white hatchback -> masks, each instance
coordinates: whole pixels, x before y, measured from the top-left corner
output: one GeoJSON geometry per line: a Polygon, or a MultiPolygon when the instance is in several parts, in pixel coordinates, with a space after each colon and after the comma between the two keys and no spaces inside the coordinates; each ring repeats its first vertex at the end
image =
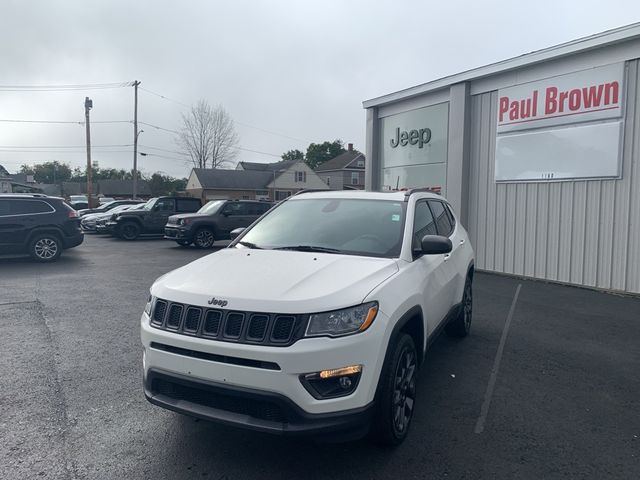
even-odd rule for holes
{"type": "Polygon", "coordinates": [[[474,256],[467,234],[444,197],[418,189],[404,192],[359,192],[345,191],[302,193],[280,203],[243,232],[228,247],[160,277],[151,287],[149,300],[141,319],[141,336],[144,349],[144,386],[146,398],[155,405],[197,417],[272,433],[359,436],[367,432],[386,444],[398,444],[406,437],[415,407],[417,372],[427,348],[442,328],[450,335],[467,336],[471,324],[474,256]]]}

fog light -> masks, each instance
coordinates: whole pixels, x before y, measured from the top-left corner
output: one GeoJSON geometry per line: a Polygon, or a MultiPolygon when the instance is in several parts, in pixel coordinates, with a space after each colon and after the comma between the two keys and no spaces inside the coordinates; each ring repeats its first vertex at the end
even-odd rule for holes
{"type": "Polygon", "coordinates": [[[362,370],[362,365],[353,365],[334,369],[321,371],[300,376],[301,382],[307,391],[316,399],[323,399],[334,398],[348,395],[354,392],[358,385],[362,370]]]}

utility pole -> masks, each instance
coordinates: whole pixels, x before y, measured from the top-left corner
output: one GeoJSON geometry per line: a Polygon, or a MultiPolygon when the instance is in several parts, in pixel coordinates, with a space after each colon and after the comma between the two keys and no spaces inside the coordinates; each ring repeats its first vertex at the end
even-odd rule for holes
{"type": "Polygon", "coordinates": [[[86,173],[87,177],[87,189],[88,207],[92,209],[92,171],[91,154],[90,131],[90,113],[89,113],[93,106],[92,101],[89,97],[86,97],[84,105],[85,107],[85,115],[86,137],[87,165],[86,173]]]}
{"type": "Polygon", "coordinates": [[[138,137],[140,132],[138,132],[137,110],[138,104],[138,87],[141,82],[136,80],[133,84],[134,88],[134,128],[133,165],[133,199],[137,198],[138,189],[138,185],[137,154],[137,149],[138,137]]]}

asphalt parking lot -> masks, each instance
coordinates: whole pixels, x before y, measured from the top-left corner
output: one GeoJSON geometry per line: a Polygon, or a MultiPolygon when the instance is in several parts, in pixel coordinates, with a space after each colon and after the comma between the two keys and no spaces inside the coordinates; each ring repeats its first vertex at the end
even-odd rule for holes
{"type": "Polygon", "coordinates": [[[480,273],[474,279],[474,321],[471,335],[462,341],[441,337],[430,350],[420,376],[417,412],[407,441],[395,450],[380,449],[364,441],[341,444],[320,444],[231,429],[177,415],[148,404],[142,393],[139,321],[151,282],[163,273],[208,253],[161,240],[124,241],[89,235],[81,247],[65,252],[58,263],[40,266],[25,258],[0,258],[0,406],[0,478],[173,479],[192,478],[235,479],[360,478],[364,479],[433,478],[467,479],[640,478],[640,299],[480,273]]]}

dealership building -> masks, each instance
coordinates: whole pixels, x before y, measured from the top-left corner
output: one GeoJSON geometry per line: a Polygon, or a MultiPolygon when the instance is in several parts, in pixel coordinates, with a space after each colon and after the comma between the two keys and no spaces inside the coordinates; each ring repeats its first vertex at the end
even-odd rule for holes
{"type": "Polygon", "coordinates": [[[636,294],[640,293],[640,22],[496,63],[365,101],[363,105],[367,112],[366,189],[391,189],[429,186],[447,197],[468,230],[476,253],[476,268],[485,270],[636,294]]]}

